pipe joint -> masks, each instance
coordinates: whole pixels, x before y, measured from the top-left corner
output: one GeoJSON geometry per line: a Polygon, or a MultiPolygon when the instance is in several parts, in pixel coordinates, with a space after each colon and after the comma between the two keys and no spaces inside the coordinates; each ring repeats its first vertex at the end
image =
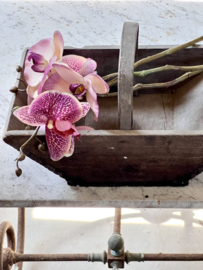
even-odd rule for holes
{"type": "Polygon", "coordinates": [[[126,251],[125,256],[125,261],[127,264],[132,261],[143,262],[144,262],[144,254],[142,253],[131,253],[128,251],[126,251]]]}
{"type": "Polygon", "coordinates": [[[103,262],[104,265],[107,261],[107,255],[106,251],[103,251],[103,253],[92,253],[88,254],[88,262],[103,262]]]}

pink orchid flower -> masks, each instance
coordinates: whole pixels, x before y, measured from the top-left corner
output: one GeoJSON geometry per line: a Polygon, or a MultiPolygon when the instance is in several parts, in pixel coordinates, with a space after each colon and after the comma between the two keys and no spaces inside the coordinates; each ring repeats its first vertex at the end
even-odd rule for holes
{"type": "Polygon", "coordinates": [[[25,64],[24,75],[26,81],[28,85],[27,92],[30,97],[33,97],[35,93],[39,94],[41,93],[41,89],[43,85],[45,80],[47,79],[53,63],[56,61],[61,61],[63,52],[64,44],[63,37],[59,31],[55,31],[52,40],[51,38],[43,39],[38,42],[30,48],[25,60],[25,64]],[[38,89],[38,93],[36,92],[38,89]]]}
{"type": "Polygon", "coordinates": [[[94,121],[98,121],[99,107],[97,100],[97,94],[104,94],[109,92],[109,87],[107,83],[99,76],[95,72],[97,65],[95,61],[91,59],[87,59],[83,57],[74,55],[67,55],[62,58],[62,62],[58,63],[58,62],[53,64],[53,67],[57,73],[52,74],[46,81],[42,89],[42,92],[47,91],[54,89],[61,92],[66,92],[71,93],[79,99],[86,94],[86,99],[89,104],[95,115],[94,121]]]}
{"type": "Polygon", "coordinates": [[[46,139],[51,159],[55,161],[59,160],[65,156],[69,156],[73,154],[74,148],[74,137],[79,140],[80,134],[76,128],[73,124],[86,115],[90,108],[90,105],[86,102],[79,102],[72,94],[66,93],[61,93],[57,91],[53,90],[40,94],[29,106],[25,106],[18,109],[14,111],[14,115],[21,121],[26,124],[32,126],[41,126],[45,125],[46,139]]]}

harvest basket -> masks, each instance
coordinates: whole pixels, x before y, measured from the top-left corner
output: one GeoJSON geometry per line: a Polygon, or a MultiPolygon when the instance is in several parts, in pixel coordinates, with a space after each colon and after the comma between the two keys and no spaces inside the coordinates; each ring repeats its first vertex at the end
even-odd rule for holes
{"type": "MultiPolygon", "coordinates": [[[[48,151],[42,154],[38,149],[38,141],[34,139],[25,147],[24,152],[27,156],[44,166],[48,169],[66,179],[69,185],[94,186],[176,186],[187,185],[189,180],[203,171],[203,126],[202,115],[203,78],[201,74],[193,79],[189,79],[175,86],[165,89],[161,88],[157,89],[140,90],[133,94],[132,87],[135,83],[133,76],[133,62],[159,52],[171,46],[141,46],[137,50],[138,38],[138,23],[124,23],[122,36],[121,47],[113,46],[106,46],[86,47],[79,49],[65,47],[64,54],[74,54],[94,59],[98,66],[97,71],[100,76],[119,71],[118,90],[118,97],[98,97],[100,112],[98,123],[94,121],[93,113],[89,112],[85,119],[80,120],[79,125],[87,125],[93,127],[95,131],[83,131],[80,141],[76,142],[73,156],[55,162],[50,159],[48,151]]],[[[26,125],[12,115],[12,108],[16,106],[23,106],[27,104],[27,93],[18,91],[12,99],[7,122],[5,128],[4,141],[8,144],[19,150],[20,146],[31,136],[33,130],[25,130],[26,125]]],[[[141,66],[137,70],[142,70],[162,66],[166,64],[187,65],[197,65],[202,64],[203,46],[196,46],[164,57],[141,66]]],[[[167,71],[154,75],[136,78],[136,83],[148,83],[169,81],[184,73],[180,71],[167,71]]],[[[25,87],[19,79],[23,79],[23,72],[19,72],[17,76],[16,87],[21,89],[25,87]]],[[[41,140],[45,142],[45,133],[41,130],[38,134],[41,140]]],[[[27,48],[22,55],[21,65],[23,68],[27,48]]],[[[110,91],[117,91],[117,86],[113,86],[110,91]]]]}

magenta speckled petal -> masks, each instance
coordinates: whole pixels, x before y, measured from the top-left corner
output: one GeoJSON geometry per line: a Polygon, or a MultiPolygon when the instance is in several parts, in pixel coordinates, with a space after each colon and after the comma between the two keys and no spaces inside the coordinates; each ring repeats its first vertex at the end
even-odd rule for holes
{"type": "Polygon", "coordinates": [[[44,85],[46,79],[48,74],[52,67],[52,65],[56,60],[57,56],[55,56],[51,58],[47,67],[45,71],[41,82],[40,83],[38,90],[38,94],[41,94],[43,85],[44,85]]]}
{"type": "Polygon", "coordinates": [[[70,84],[69,84],[60,77],[58,73],[55,73],[50,76],[49,77],[44,84],[43,89],[42,87],[42,92],[53,90],[54,90],[58,91],[62,93],[63,92],[71,93],[70,89],[69,91],[70,84]]]}
{"type": "Polygon", "coordinates": [[[91,108],[95,115],[94,120],[96,121],[98,120],[99,112],[99,106],[97,100],[97,95],[93,87],[92,86],[91,81],[90,81],[86,79],[87,90],[89,90],[86,93],[86,99],[89,104],[90,104],[90,108],[91,108]]]}
{"type": "Polygon", "coordinates": [[[68,56],[63,56],[62,58],[62,62],[66,64],[72,69],[77,72],[79,71],[81,67],[82,67],[87,60],[87,59],[81,56],[75,55],[66,55],[68,56]]]}
{"type": "Polygon", "coordinates": [[[64,157],[64,156],[68,151],[70,148],[71,144],[71,140],[72,136],[68,136],[67,138],[64,138],[56,134],[51,130],[46,127],[46,138],[48,149],[49,149],[50,157],[52,160],[57,161],[64,157]]]}
{"type": "Polygon", "coordinates": [[[78,72],[80,74],[84,77],[85,76],[89,74],[94,72],[97,67],[97,64],[94,60],[90,59],[91,60],[87,60],[83,65],[78,72]]]}
{"type": "Polygon", "coordinates": [[[68,83],[71,84],[76,83],[80,84],[84,84],[84,79],[80,74],[76,72],[72,69],[66,65],[62,63],[55,63],[54,62],[53,67],[56,71],[62,78],[64,80],[68,83]]]}
{"type": "Polygon", "coordinates": [[[15,110],[13,114],[22,122],[28,125],[33,126],[38,126],[45,125],[47,121],[47,117],[39,112],[34,114],[28,114],[29,106],[25,106],[20,108],[16,110],[15,110]]]}
{"type": "Polygon", "coordinates": [[[57,61],[60,60],[61,60],[63,52],[64,44],[63,36],[62,35],[59,31],[55,31],[53,37],[54,44],[56,49],[55,54],[57,57],[57,61]]]}
{"type": "Polygon", "coordinates": [[[104,94],[109,92],[109,87],[107,83],[99,76],[97,74],[93,74],[93,73],[88,75],[84,78],[90,80],[92,84],[92,86],[96,92],[96,93],[100,94],[104,94]]]}
{"type": "Polygon", "coordinates": [[[83,108],[83,112],[81,117],[85,117],[88,112],[90,108],[90,104],[87,102],[81,102],[82,108],[83,108]]]}
{"type": "Polygon", "coordinates": [[[71,122],[72,123],[76,122],[81,118],[82,114],[82,107],[80,103],[72,94],[66,93],[62,93],[52,90],[54,91],[48,91],[41,94],[34,100],[30,106],[29,113],[31,114],[35,114],[36,112],[40,112],[48,117],[48,119],[57,120],[67,120],[71,122]]]}
{"type": "Polygon", "coordinates": [[[70,157],[74,152],[75,141],[74,140],[74,136],[72,136],[71,140],[71,144],[69,150],[66,152],[65,157],[70,157]]]}

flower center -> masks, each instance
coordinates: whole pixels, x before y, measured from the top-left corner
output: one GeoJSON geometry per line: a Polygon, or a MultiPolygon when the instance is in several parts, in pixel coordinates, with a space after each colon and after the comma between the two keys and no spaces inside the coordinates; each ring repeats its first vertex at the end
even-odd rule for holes
{"type": "Polygon", "coordinates": [[[82,84],[71,84],[69,88],[71,92],[72,92],[74,96],[79,97],[83,96],[86,92],[88,90],[86,90],[84,85],[82,84]]]}
{"type": "Polygon", "coordinates": [[[30,54],[28,58],[28,59],[30,62],[32,58],[33,64],[31,67],[35,72],[43,73],[48,65],[48,61],[41,55],[34,52],[30,50],[29,49],[29,54],[30,54]]]}

